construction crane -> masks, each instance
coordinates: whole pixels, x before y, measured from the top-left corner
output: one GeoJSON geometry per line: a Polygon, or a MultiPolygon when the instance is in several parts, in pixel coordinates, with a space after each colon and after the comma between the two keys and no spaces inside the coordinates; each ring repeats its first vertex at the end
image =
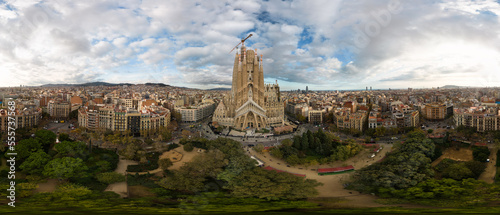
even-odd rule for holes
{"type": "Polygon", "coordinates": [[[254,34],[249,34],[246,38],[241,40],[241,42],[234,47],[229,53],[230,53],[234,50],[238,48],[237,47],[241,44],[244,44],[244,40],[245,41],[253,35],[254,34]]]}

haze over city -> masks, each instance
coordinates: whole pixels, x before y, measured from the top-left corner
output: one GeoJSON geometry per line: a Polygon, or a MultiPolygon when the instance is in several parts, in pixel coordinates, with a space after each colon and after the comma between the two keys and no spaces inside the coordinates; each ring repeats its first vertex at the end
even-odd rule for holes
{"type": "Polygon", "coordinates": [[[81,1],[77,2],[55,1],[0,1],[0,70],[3,76],[0,80],[0,87],[25,85],[34,86],[45,84],[80,83],[99,81],[114,83],[137,83],[154,82],[203,89],[231,86],[232,66],[235,52],[228,52],[249,34],[254,35],[246,41],[246,46],[263,54],[266,83],[278,81],[284,91],[308,87],[313,90],[348,89],[362,89],[370,85],[375,89],[398,88],[426,88],[450,85],[487,87],[500,85],[498,74],[500,54],[499,22],[500,4],[494,1],[456,1],[448,2],[422,1],[414,2],[410,5],[403,1],[181,1],[81,1]]]}

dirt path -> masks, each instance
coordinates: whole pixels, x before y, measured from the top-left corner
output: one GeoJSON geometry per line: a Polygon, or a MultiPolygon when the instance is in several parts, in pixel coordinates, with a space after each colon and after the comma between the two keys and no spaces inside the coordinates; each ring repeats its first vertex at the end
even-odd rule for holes
{"type": "MultiPolygon", "coordinates": [[[[121,199],[127,197],[127,183],[125,182],[119,182],[117,183],[109,184],[105,191],[111,191],[116,193],[120,195],[121,199]]],[[[123,157],[119,155],[119,161],[116,169],[115,172],[125,175],[128,165],[134,165],[138,163],[137,161],[123,159],[123,157]]]]}
{"type": "Polygon", "coordinates": [[[490,151],[491,152],[489,157],[490,161],[490,162],[487,163],[487,166],[485,170],[480,176],[478,179],[486,182],[492,184],[490,183],[494,183],[494,178],[496,174],[496,169],[497,171],[496,165],[495,167],[497,156],[497,150],[499,150],[495,148],[491,148],[490,151]]]}
{"type": "Polygon", "coordinates": [[[468,161],[473,160],[473,155],[472,150],[471,150],[467,148],[460,148],[457,151],[455,147],[449,147],[443,151],[443,154],[437,159],[430,164],[433,166],[433,167],[440,163],[443,159],[447,158],[458,161],[468,161]]]}
{"type": "MultiPolygon", "coordinates": [[[[184,163],[189,162],[197,155],[199,154],[198,152],[198,148],[194,148],[193,151],[189,152],[184,151],[183,147],[178,147],[178,148],[165,152],[161,155],[160,155],[159,159],[162,159],[169,158],[169,155],[171,155],[173,150],[174,151],[182,154],[182,156],[181,160],[173,162],[172,166],[167,169],[172,170],[176,170],[180,168],[184,163]]],[[[157,169],[149,171],[141,172],[137,172],[139,175],[150,174],[155,174],[163,171],[162,170],[161,168],[157,168],[157,169]]],[[[136,172],[130,172],[129,174],[136,174],[136,172]]]]}
{"type": "MultiPolygon", "coordinates": [[[[194,148],[193,151],[189,152],[184,151],[183,147],[181,145],[180,147],[173,149],[176,151],[182,154],[183,155],[181,160],[176,162],[173,162],[173,164],[170,168],[169,166],[169,170],[176,170],[180,168],[184,163],[189,162],[197,155],[201,153],[198,152],[198,148],[194,148]]],[[[165,153],[160,156],[160,159],[169,157],[165,153]]]]}
{"type": "MultiPolygon", "coordinates": [[[[387,152],[391,150],[393,144],[381,144],[382,149],[374,158],[370,158],[371,152],[372,149],[365,149],[359,154],[345,161],[339,161],[329,164],[319,165],[307,168],[304,166],[287,167],[286,162],[273,158],[270,154],[266,152],[262,154],[257,153],[250,148],[249,153],[265,162],[265,166],[270,166],[277,169],[299,174],[305,174],[307,179],[315,179],[320,182],[324,185],[318,188],[319,193],[318,197],[340,197],[359,196],[359,192],[344,189],[343,184],[348,180],[352,173],[353,172],[334,175],[328,175],[322,176],[318,175],[316,169],[321,168],[340,167],[342,166],[353,165],[355,169],[360,169],[366,166],[370,165],[383,158],[387,152]]],[[[370,199],[369,203],[373,203],[370,199]]]]}
{"type": "Polygon", "coordinates": [[[36,193],[47,192],[52,192],[56,190],[58,184],[58,180],[56,179],[47,179],[47,182],[38,184],[38,188],[36,188],[34,192],[36,193]]]}
{"type": "Polygon", "coordinates": [[[135,165],[139,163],[136,161],[124,159],[122,156],[119,156],[119,161],[116,170],[114,171],[125,175],[125,173],[127,169],[128,165],[135,165]]]}
{"type": "Polygon", "coordinates": [[[111,191],[116,193],[120,195],[121,198],[123,198],[127,197],[128,193],[127,188],[127,182],[116,182],[118,183],[109,184],[105,191],[111,191]]]}

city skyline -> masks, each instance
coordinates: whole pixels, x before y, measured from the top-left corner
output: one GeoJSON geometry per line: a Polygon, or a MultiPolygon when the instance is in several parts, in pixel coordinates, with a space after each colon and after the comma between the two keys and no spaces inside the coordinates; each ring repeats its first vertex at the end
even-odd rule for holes
{"type": "Polygon", "coordinates": [[[0,80],[0,87],[26,85],[30,86],[46,84],[81,83],[100,81],[112,83],[162,83],[174,86],[205,89],[231,86],[232,61],[235,51],[228,53],[241,39],[253,34],[246,42],[248,48],[257,49],[263,56],[263,64],[266,71],[264,82],[273,83],[276,79],[283,90],[304,89],[306,85],[312,90],[334,90],[363,89],[367,86],[379,89],[429,88],[450,85],[484,87],[500,86],[500,77],[496,74],[500,67],[500,50],[498,38],[500,4],[493,1],[468,2],[438,2],[426,1],[409,3],[397,1],[358,2],[340,1],[239,1],[169,2],[141,1],[72,2],[52,1],[34,2],[1,1],[0,6],[0,70],[4,76],[0,80]]]}

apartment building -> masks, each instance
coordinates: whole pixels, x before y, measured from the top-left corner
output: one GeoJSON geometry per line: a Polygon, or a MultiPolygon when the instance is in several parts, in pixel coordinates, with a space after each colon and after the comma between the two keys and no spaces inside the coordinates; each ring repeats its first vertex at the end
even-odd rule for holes
{"type": "Polygon", "coordinates": [[[431,104],[426,104],[423,109],[424,117],[425,118],[429,120],[443,120],[445,117],[447,112],[446,105],[441,103],[429,103],[431,104]]]}
{"type": "Polygon", "coordinates": [[[152,129],[156,131],[161,128],[169,125],[171,114],[169,110],[160,106],[156,106],[152,105],[148,107],[145,107],[140,111],[119,106],[109,105],[100,105],[98,106],[83,107],[78,110],[78,120],[80,127],[85,127],[92,130],[101,129],[108,129],[114,131],[129,131],[131,135],[138,136],[149,134],[152,129]]]}
{"type": "Polygon", "coordinates": [[[71,104],[67,102],[56,101],[52,100],[53,101],[49,101],[48,106],[48,112],[51,117],[58,118],[64,118],[68,117],[70,112],[71,106],[71,104]]]}
{"type": "Polygon", "coordinates": [[[204,103],[196,106],[182,107],[177,107],[176,106],[175,111],[180,113],[182,116],[182,122],[197,122],[202,120],[208,117],[212,114],[214,113],[215,109],[216,108],[215,103],[204,103]]]}
{"type": "Polygon", "coordinates": [[[319,124],[323,123],[323,116],[325,112],[325,110],[309,110],[308,113],[308,122],[311,123],[315,124],[319,124]]]}
{"type": "Polygon", "coordinates": [[[496,108],[482,107],[472,107],[467,109],[461,109],[457,108],[454,110],[454,114],[453,119],[454,117],[455,126],[463,126],[476,128],[476,131],[480,132],[500,130],[500,119],[499,112],[496,108]]]}
{"type": "MultiPolygon", "coordinates": [[[[15,115],[9,117],[12,117],[13,117],[15,122],[14,128],[16,129],[23,128],[31,128],[37,125],[40,121],[42,114],[42,110],[41,108],[37,108],[35,109],[23,109],[21,110],[17,109],[16,108],[15,115]]],[[[8,119],[9,115],[8,114],[8,110],[6,109],[0,109],[0,131],[7,132],[9,127],[8,123],[8,119]]]]}

